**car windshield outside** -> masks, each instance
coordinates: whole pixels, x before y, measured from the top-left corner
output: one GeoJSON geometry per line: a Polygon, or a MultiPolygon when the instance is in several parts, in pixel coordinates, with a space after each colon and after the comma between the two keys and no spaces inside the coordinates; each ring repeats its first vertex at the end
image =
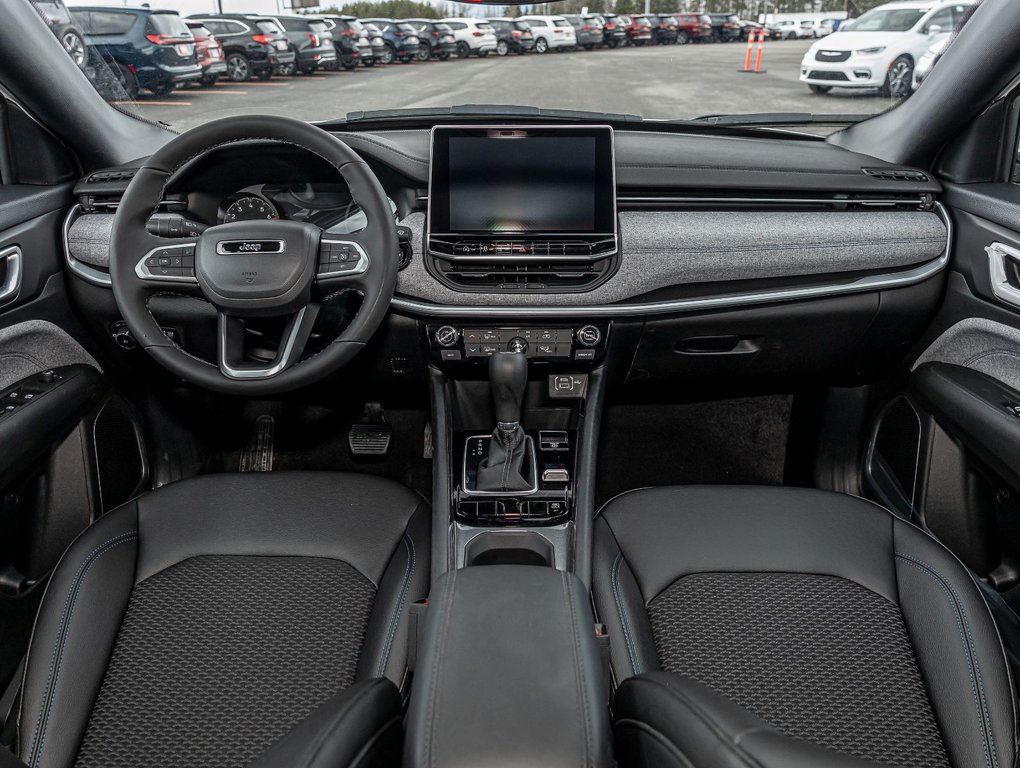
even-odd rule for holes
{"type": "Polygon", "coordinates": [[[7,0],[32,3],[54,34],[54,45],[40,57],[70,55],[110,107],[180,131],[228,115],[264,113],[293,116],[315,122],[342,121],[348,113],[439,110],[468,105],[497,105],[507,108],[584,111],[598,115],[636,115],[653,122],[727,118],[730,123],[763,123],[822,135],[896,106],[913,93],[938,63],[973,9],[976,0],[882,3],[877,0],[816,0],[812,3],[705,0],[576,0],[520,6],[405,0],[358,0],[336,4],[323,0],[150,0],[146,5],[125,0],[7,0]],[[486,18],[533,17],[534,46],[493,39],[495,30],[486,18]],[[205,58],[203,49],[187,48],[188,18],[201,18],[223,49],[223,62],[205,58]],[[448,25],[431,27],[427,20],[443,18],[448,25]],[[415,19],[415,24],[396,24],[393,19],[415,19]]]}

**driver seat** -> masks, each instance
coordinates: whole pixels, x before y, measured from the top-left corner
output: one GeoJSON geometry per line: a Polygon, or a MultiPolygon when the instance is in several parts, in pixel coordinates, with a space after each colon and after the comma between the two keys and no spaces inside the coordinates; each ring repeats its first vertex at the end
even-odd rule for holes
{"type": "Polygon", "coordinates": [[[351,474],[293,472],[202,476],[169,485],[142,496],[100,518],[68,549],[52,576],[38,613],[25,673],[18,739],[20,759],[33,768],[203,766],[362,766],[400,763],[402,706],[399,686],[406,686],[408,606],[425,595],[429,587],[430,517],[428,505],[410,490],[381,478],[351,474]]]}

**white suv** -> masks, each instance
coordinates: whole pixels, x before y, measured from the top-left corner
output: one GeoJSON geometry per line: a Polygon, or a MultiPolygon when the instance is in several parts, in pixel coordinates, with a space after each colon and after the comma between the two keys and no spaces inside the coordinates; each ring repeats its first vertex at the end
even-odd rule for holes
{"type": "Polygon", "coordinates": [[[552,16],[536,15],[534,16],[523,16],[519,19],[528,23],[531,28],[535,41],[534,51],[543,54],[552,49],[559,51],[572,49],[576,47],[576,34],[573,26],[563,16],[552,16]]]}
{"type": "Polygon", "coordinates": [[[466,58],[472,54],[483,57],[496,50],[497,40],[495,29],[486,20],[459,17],[443,19],[439,22],[449,26],[455,39],[458,58],[466,58]]]}
{"type": "Polygon", "coordinates": [[[782,39],[789,40],[803,38],[814,38],[813,22],[809,21],[803,21],[799,19],[783,19],[768,23],[769,27],[779,32],[782,39]]]}
{"type": "Polygon", "coordinates": [[[910,95],[915,64],[933,43],[958,27],[974,4],[974,0],[936,0],[932,2],[896,2],[877,7],[852,22],[843,22],[837,31],[812,45],[802,59],[800,77],[816,93],[827,93],[832,87],[879,88],[882,96],[900,98],[910,95]]]}

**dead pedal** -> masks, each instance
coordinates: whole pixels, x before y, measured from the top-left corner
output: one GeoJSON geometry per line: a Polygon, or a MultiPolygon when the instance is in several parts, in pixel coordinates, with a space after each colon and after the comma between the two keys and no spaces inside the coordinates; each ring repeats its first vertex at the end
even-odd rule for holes
{"type": "Polygon", "coordinates": [[[354,457],[376,458],[385,457],[390,450],[392,439],[392,426],[386,422],[380,403],[367,403],[361,422],[352,425],[348,434],[349,449],[354,457]]]}

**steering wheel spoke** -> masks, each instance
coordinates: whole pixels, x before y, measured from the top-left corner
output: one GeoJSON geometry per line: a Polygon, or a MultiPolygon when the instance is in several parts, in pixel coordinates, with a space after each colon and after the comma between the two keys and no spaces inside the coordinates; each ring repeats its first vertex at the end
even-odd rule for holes
{"type": "MultiPolygon", "coordinates": [[[[240,381],[270,378],[277,375],[300,360],[318,316],[319,306],[313,302],[304,306],[286,318],[274,358],[253,360],[247,349],[247,326],[245,317],[218,312],[217,362],[221,373],[227,378],[240,381]]],[[[264,351],[260,357],[265,357],[264,351]]]]}
{"type": "Polygon", "coordinates": [[[367,249],[354,234],[332,235],[324,232],[320,241],[316,282],[326,290],[347,285],[356,287],[362,283],[370,265],[370,259],[367,249]]]}

